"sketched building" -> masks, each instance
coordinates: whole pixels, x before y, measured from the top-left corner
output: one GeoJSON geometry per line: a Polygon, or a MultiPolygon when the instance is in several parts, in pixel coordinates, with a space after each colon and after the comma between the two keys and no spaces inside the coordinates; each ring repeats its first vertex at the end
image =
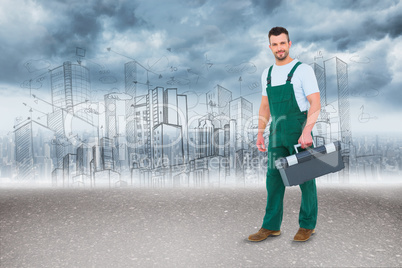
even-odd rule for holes
{"type": "Polygon", "coordinates": [[[92,154],[92,148],[85,144],[82,144],[77,148],[76,153],[76,175],[73,179],[73,184],[79,186],[77,185],[81,185],[87,187],[92,187],[91,172],[91,165],[93,157],[92,154]]]}
{"type": "Polygon", "coordinates": [[[76,158],[77,158],[75,154],[66,154],[63,158],[63,187],[81,186],[81,182],[77,180],[77,183],[74,183],[73,179],[76,175],[76,158]]]}
{"type": "Polygon", "coordinates": [[[113,140],[109,138],[105,137],[100,140],[101,152],[101,157],[102,169],[113,170],[114,170],[115,167],[114,162],[114,156],[113,152],[115,148],[114,148],[113,144],[113,140]]]}
{"type": "MultiPolygon", "coordinates": [[[[149,126],[151,130],[152,128],[150,145],[153,149],[155,140],[153,136],[155,132],[154,130],[158,125],[163,124],[174,126],[177,128],[181,128],[180,133],[180,138],[183,145],[183,151],[182,156],[184,160],[188,159],[188,135],[187,122],[188,118],[187,105],[187,100],[185,95],[177,94],[177,88],[169,88],[165,90],[161,87],[156,87],[155,89],[149,90],[147,102],[148,118],[150,124],[149,126]]],[[[151,158],[154,158],[153,152],[151,149],[151,158]]],[[[172,128],[165,128],[167,130],[172,128]]]]}
{"type": "Polygon", "coordinates": [[[174,176],[178,176],[178,173],[182,173],[185,168],[172,168],[175,166],[180,166],[188,162],[188,148],[187,107],[187,100],[186,96],[177,94],[177,88],[168,88],[163,91],[159,90],[157,94],[161,94],[157,100],[162,100],[162,102],[152,103],[153,109],[152,114],[156,120],[150,120],[153,122],[152,126],[151,141],[153,152],[153,165],[166,180],[170,180],[174,176]],[[168,164],[164,165],[167,159],[168,164]],[[173,173],[174,170],[176,174],[173,173]]]}
{"type": "MultiPolygon", "coordinates": [[[[68,186],[68,184],[63,184],[64,178],[64,170],[68,165],[65,164],[65,156],[69,154],[76,154],[77,149],[82,143],[88,144],[97,141],[99,135],[97,127],[79,117],[72,114],[63,109],[56,109],[55,111],[49,114],[47,124],[49,129],[53,131],[54,135],[52,139],[52,155],[54,167],[52,174],[52,182],[54,186],[68,186]]],[[[84,174],[76,174],[80,176],[84,174]]],[[[83,180],[82,176],[79,180],[83,180]]]]}
{"type": "Polygon", "coordinates": [[[238,98],[230,102],[230,118],[236,120],[236,148],[241,149],[248,149],[247,135],[247,131],[248,127],[252,122],[253,110],[253,106],[251,102],[242,97],[238,98]]]}
{"type": "Polygon", "coordinates": [[[135,134],[127,131],[127,118],[126,113],[127,111],[125,106],[127,101],[131,101],[132,97],[126,94],[115,93],[111,93],[104,96],[105,102],[105,129],[106,131],[105,136],[110,139],[113,143],[115,148],[115,170],[120,171],[127,172],[129,169],[128,145],[127,135],[131,136],[135,134]]]}
{"type": "Polygon", "coordinates": [[[321,110],[319,116],[315,125],[317,130],[315,137],[316,142],[316,146],[323,145],[328,142],[327,138],[329,135],[328,131],[329,129],[329,114],[326,109],[327,103],[326,85],[325,74],[325,68],[314,62],[312,65],[317,81],[320,92],[320,98],[321,110]]]}
{"type": "Polygon", "coordinates": [[[225,88],[219,85],[216,85],[213,90],[210,91],[206,93],[206,98],[207,112],[216,116],[220,116],[222,125],[223,125],[227,124],[230,118],[230,111],[229,104],[231,100],[232,102],[232,92],[225,88]]]}
{"type": "Polygon", "coordinates": [[[180,165],[184,163],[184,155],[183,146],[182,131],[181,126],[163,123],[161,123],[153,128],[154,146],[154,168],[170,168],[171,166],[180,165]]]}
{"type": "MultiPolygon", "coordinates": [[[[87,130],[93,133],[92,137],[98,138],[97,127],[93,125],[93,113],[87,111],[87,104],[91,96],[89,71],[86,67],[66,61],[60,66],[55,68],[50,71],[50,76],[51,94],[53,111],[48,116],[47,126],[55,132],[54,143],[56,154],[57,163],[54,168],[63,169],[64,163],[64,157],[68,154],[75,153],[73,141],[77,139],[83,139],[81,134],[87,130]]],[[[61,173],[56,170],[53,174],[53,178],[60,179],[56,176],[61,173]]]]}
{"type": "Polygon", "coordinates": [[[176,88],[169,88],[165,90],[161,86],[148,90],[148,94],[136,97],[134,107],[134,155],[130,156],[130,162],[131,160],[134,168],[140,170],[131,173],[138,177],[131,179],[139,181],[143,177],[150,178],[146,173],[152,172],[154,177],[159,177],[154,180],[160,180],[171,179],[173,166],[182,165],[188,162],[189,157],[188,148],[188,130],[187,123],[188,119],[187,112],[187,96],[178,94],[176,88]]]}
{"type": "Polygon", "coordinates": [[[330,143],[334,140],[340,140],[342,143],[342,149],[341,153],[346,168],[336,175],[342,174],[342,178],[346,183],[349,179],[349,170],[350,146],[352,138],[351,131],[349,98],[348,75],[347,64],[337,57],[332,58],[324,61],[325,81],[325,98],[328,103],[332,105],[333,113],[328,116],[330,127],[331,138],[330,143]]]}
{"type": "Polygon", "coordinates": [[[197,157],[198,158],[206,157],[211,156],[215,154],[214,143],[213,145],[214,139],[214,125],[213,125],[211,120],[207,118],[203,118],[198,121],[200,122],[199,123],[197,133],[198,133],[197,138],[198,145],[197,152],[198,152],[197,157]]]}
{"type": "MultiPolygon", "coordinates": [[[[164,101],[163,94],[163,87],[156,87],[156,88],[148,91],[147,102],[147,107],[149,127],[149,131],[148,135],[150,136],[149,145],[147,149],[147,153],[150,157],[150,159],[154,159],[154,153],[153,146],[154,148],[153,128],[157,125],[163,123],[163,117],[164,119],[163,112],[164,112],[163,105],[164,101]]],[[[153,163],[152,166],[153,169],[153,163]]]]}
{"type": "Polygon", "coordinates": [[[137,63],[136,61],[133,61],[125,63],[124,67],[125,77],[125,93],[132,97],[129,101],[126,102],[126,113],[128,120],[134,113],[132,107],[133,104],[134,106],[134,101],[136,97],[137,74],[137,63]]]}
{"type": "Polygon", "coordinates": [[[35,121],[31,120],[20,126],[14,131],[15,137],[15,157],[17,172],[17,180],[27,182],[46,181],[50,181],[50,171],[52,167],[52,162],[50,158],[50,148],[48,144],[43,141],[46,140],[50,140],[55,133],[45,126],[35,121]]]}
{"type": "Polygon", "coordinates": [[[60,109],[62,109],[90,123],[93,122],[92,114],[85,112],[86,102],[91,98],[90,81],[89,71],[86,67],[66,61],[61,66],[57,67],[50,71],[51,92],[53,111],[60,109]]]}
{"type": "Polygon", "coordinates": [[[106,137],[103,137],[100,141],[100,146],[96,145],[92,147],[93,153],[92,151],[93,157],[93,180],[94,186],[106,186],[110,187],[115,186],[116,183],[120,181],[120,174],[115,171],[114,157],[114,153],[115,149],[113,145],[113,140],[106,137]]]}
{"type": "Polygon", "coordinates": [[[127,157],[129,161],[128,168],[133,168],[133,164],[130,160],[131,156],[135,153],[135,129],[136,125],[135,120],[135,100],[137,96],[136,92],[137,90],[137,61],[131,61],[124,64],[125,82],[125,93],[131,97],[131,99],[125,100],[125,106],[126,112],[125,110],[126,132],[125,134],[128,145],[124,145],[127,147],[127,157]]]}
{"type": "MultiPolygon", "coordinates": [[[[130,164],[131,168],[151,169],[151,136],[149,112],[147,108],[149,107],[149,94],[146,95],[142,95],[135,98],[133,110],[134,110],[134,115],[133,126],[132,128],[134,132],[133,134],[133,138],[130,142],[130,146],[133,148],[133,152],[129,154],[130,164]]],[[[127,123],[130,124],[130,122],[127,123]]]]}
{"type": "Polygon", "coordinates": [[[224,118],[224,120],[221,116],[208,113],[204,116],[198,119],[198,126],[196,130],[197,134],[197,144],[196,148],[198,153],[196,154],[198,158],[203,157],[218,155],[224,156],[224,136],[223,123],[228,119],[224,118]]]}
{"type": "Polygon", "coordinates": [[[236,120],[233,119],[229,121],[229,124],[225,125],[225,155],[228,159],[228,164],[227,168],[226,175],[232,177],[230,178],[235,178],[236,164],[236,151],[240,148],[236,147],[237,145],[237,140],[236,133],[237,125],[236,120]]]}

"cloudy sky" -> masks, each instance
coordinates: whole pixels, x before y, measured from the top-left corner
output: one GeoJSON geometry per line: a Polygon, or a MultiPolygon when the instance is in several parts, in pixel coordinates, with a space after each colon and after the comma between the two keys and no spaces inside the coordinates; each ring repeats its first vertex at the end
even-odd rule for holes
{"type": "MultiPolygon", "coordinates": [[[[47,109],[42,107],[29,96],[30,92],[50,100],[50,91],[47,74],[49,70],[61,65],[64,61],[79,62],[90,69],[93,100],[99,99],[106,92],[124,92],[124,63],[135,60],[142,64],[138,76],[139,87],[137,94],[145,94],[145,84],[148,80],[152,86],[177,87],[179,93],[189,94],[189,108],[198,109],[205,103],[205,93],[218,84],[232,91],[234,99],[241,95],[252,101],[257,115],[261,96],[260,75],[265,68],[274,63],[274,59],[268,47],[267,33],[273,26],[283,26],[288,29],[292,40],[291,55],[306,63],[316,63],[322,65],[324,61],[336,56],[348,64],[348,77],[350,97],[352,132],[402,132],[401,116],[402,112],[402,52],[398,48],[402,47],[402,2],[397,0],[323,1],[238,0],[224,1],[190,0],[158,1],[79,0],[61,1],[2,0],[0,8],[0,94],[1,132],[12,130],[16,118],[38,117],[47,109]],[[28,112],[33,107],[33,114],[28,112]]],[[[331,101],[335,98],[337,92],[328,92],[331,101]]]]}

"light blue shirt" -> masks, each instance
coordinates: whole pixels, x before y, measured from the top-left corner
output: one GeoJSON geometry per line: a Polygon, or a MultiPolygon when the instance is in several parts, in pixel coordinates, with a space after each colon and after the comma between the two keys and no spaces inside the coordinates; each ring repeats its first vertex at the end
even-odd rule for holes
{"type": "MultiPolygon", "coordinates": [[[[311,94],[319,92],[319,89],[316,77],[314,71],[312,67],[303,63],[299,65],[293,75],[291,82],[293,85],[296,100],[301,111],[307,111],[310,105],[306,97],[311,94]]],[[[287,77],[293,66],[299,61],[295,59],[293,61],[285,65],[279,66],[274,63],[271,75],[271,86],[278,86],[286,83],[287,77]]],[[[263,71],[261,78],[262,92],[262,96],[267,96],[266,90],[267,82],[267,78],[269,67],[263,71]]]]}

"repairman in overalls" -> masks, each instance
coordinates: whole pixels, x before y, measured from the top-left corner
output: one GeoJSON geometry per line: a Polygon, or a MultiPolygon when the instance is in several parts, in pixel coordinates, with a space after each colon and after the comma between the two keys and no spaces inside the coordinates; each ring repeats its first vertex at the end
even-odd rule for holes
{"type": "MultiPolygon", "coordinates": [[[[263,133],[271,116],[270,131],[268,149],[268,167],[266,179],[267,197],[266,211],[261,229],[256,233],[249,236],[250,241],[261,241],[270,236],[277,236],[281,233],[280,229],[283,215],[283,201],[285,188],[278,170],[275,166],[275,160],[281,157],[285,157],[295,153],[294,144],[301,144],[302,149],[312,145],[312,129],[318,117],[320,109],[320,94],[316,78],[312,67],[293,59],[289,55],[290,44],[288,30],[282,27],[275,27],[270,30],[268,37],[270,44],[269,46],[276,60],[275,64],[264,71],[262,75],[263,94],[259,112],[258,136],[256,144],[259,150],[265,152],[263,133]]],[[[302,195],[299,216],[299,229],[294,238],[295,241],[307,241],[314,232],[317,219],[317,196],[315,180],[310,180],[300,185],[302,195]]]]}

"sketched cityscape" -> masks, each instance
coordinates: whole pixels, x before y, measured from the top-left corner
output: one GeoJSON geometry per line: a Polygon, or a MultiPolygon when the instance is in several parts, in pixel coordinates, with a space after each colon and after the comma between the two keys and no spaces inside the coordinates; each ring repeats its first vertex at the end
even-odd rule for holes
{"type": "MultiPolygon", "coordinates": [[[[242,186],[265,183],[267,156],[255,147],[258,124],[258,113],[254,112],[252,102],[245,97],[232,98],[232,91],[218,84],[201,96],[206,113],[190,117],[189,101],[193,96],[185,93],[179,94],[179,89],[174,87],[165,88],[160,86],[152,87],[149,79],[143,84],[137,77],[139,72],[149,71],[136,60],[124,63],[124,92],[109,92],[103,95],[103,100],[95,102],[92,98],[90,72],[89,67],[67,61],[46,73],[51,93],[51,101],[29,92],[36,103],[41,102],[52,108],[40,117],[17,121],[12,134],[0,140],[1,164],[1,177],[16,182],[45,182],[57,187],[122,187],[126,186],[145,187],[219,187],[227,185],[242,186]],[[146,90],[138,91],[140,83],[146,90]]],[[[334,182],[348,182],[367,179],[382,180],[384,176],[400,174],[402,169],[401,152],[395,144],[400,144],[399,140],[387,140],[385,146],[377,135],[374,139],[352,137],[351,128],[347,63],[335,57],[322,62],[311,64],[315,72],[321,93],[321,113],[316,125],[315,141],[317,146],[338,140],[342,141],[342,156],[346,168],[341,172],[325,176],[319,180],[334,182]]],[[[172,81],[171,85],[181,85],[172,81]]],[[[269,134],[267,127],[266,142],[269,134]]]]}

